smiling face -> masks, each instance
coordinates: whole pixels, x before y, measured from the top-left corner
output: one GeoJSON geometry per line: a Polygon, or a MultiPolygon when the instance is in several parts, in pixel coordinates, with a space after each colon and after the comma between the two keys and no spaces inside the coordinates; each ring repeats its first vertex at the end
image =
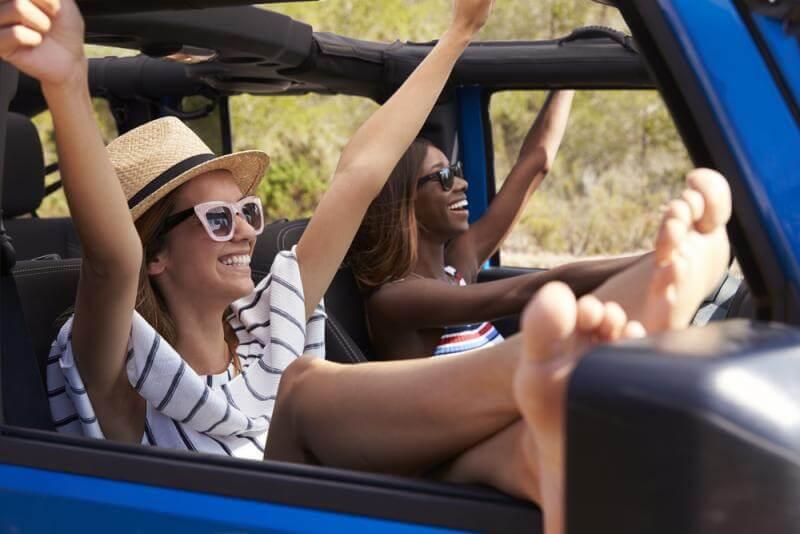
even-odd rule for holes
{"type": "MultiPolygon", "coordinates": [[[[466,201],[467,182],[463,178],[455,177],[453,188],[449,191],[445,191],[438,179],[431,180],[419,187],[416,192],[416,197],[414,206],[415,214],[420,233],[425,233],[444,242],[464,232],[469,229],[468,217],[469,213],[466,201]]],[[[450,163],[444,153],[430,144],[427,150],[426,156],[421,166],[416,181],[425,176],[447,167],[450,163]]]]}
{"type": "MultiPolygon", "coordinates": [[[[254,289],[249,264],[256,237],[255,231],[240,215],[236,216],[235,231],[231,241],[218,242],[211,239],[195,214],[176,226],[166,234],[163,248],[147,266],[148,273],[155,281],[168,301],[175,298],[222,310],[235,300],[251,293],[254,289]]],[[[215,201],[236,202],[242,198],[243,194],[228,171],[212,171],[192,179],[175,191],[173,214],[204,202],[215,201]]]]}

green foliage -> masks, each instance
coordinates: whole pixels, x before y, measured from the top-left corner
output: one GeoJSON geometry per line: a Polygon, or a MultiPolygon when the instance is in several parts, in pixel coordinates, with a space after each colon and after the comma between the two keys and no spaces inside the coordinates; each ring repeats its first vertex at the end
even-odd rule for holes
{"type": "MultiPolygon", "coordinates": [[[[690,169],[690,161],[660,97],[653,91],[581,91],[576,96],[567,131],[559,154],[549,175],[527,206],[519,227],[508,242],[511,247],[524,247],[531,251],[544,251],[580,255],[621,253],[650,247],[658,224],[660,206],[680,190],[683,175],[690,169]]],[[[493,95],[490,108],[493,136],[496,149],[496,176],[501,179],[507,175],[516,158],[523,139],[546,97],[543,92],[505,92],[493,95]]]]}
{"type": "MultiPolygon", "coordinates": [[[[685,150],[661,101],[656,92],[585,92],[578,93],[564,144],[549,176],[531,201],[508,245],[530,251],[564,252],[574,254],[614,253],[647,247],[658,220],[658,207],[679,188],[682,176],[690,166],[685,150]]],[[[361,98],[317,95],[272,97],[241,95],[230,99],[235,150],[260,149],[271,154],[271,167],[258,189],[270,218],[310,216],[335,169],[341,150],[360,124],[377,108],[373,102],[361,98]]],[[[450,21],[450,0],[324,0],[313,2],[264,6],[312,25],[316,31],[328,31],[373,41],[427,41],[437,38],[450,21]]],[[[542,0],[535,2],[498,2],[493,14],[478,38],[482,40],[533,40],[563,37],[578,27],[595,24],[627,31],[617,10],[583,0],[542,0]]],[[[507,92],[495,94],[490,102],[497,178],[505,177],[515,160],[522,141],[546,97],[543,92],[507,92]]],[[[36,118],[45,145],[47,162],[56,161],[50,117],[46,113],[36,118]]],[[[62,193],[49,196],[39,212],[44,215],[66,215],[67,207],[62,193]]],[[[115,136],[113,121],[101,102],[96,102],[96,109],[106,142],[115,136]]],[[[89,56],[130,55],[132,51],[100,47],[87,47],[89,56]]],[[[218,150],[210,120],[191,125],[218,150]]],[[[192,107],[203,103],[195,101],[183,103],[192,107]]]]}

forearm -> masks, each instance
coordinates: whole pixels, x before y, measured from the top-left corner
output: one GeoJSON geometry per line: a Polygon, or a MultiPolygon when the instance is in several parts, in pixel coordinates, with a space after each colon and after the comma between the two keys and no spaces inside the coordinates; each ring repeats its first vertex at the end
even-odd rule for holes
{"type": "Polygon", "coordinates": [[[379,192],[395,165],[407,148],[418,134],[436,102],[457,59],[469,43],[473,32],[452,26],[443,36],[430,53],[392,97],[361,126],[343,151],[336,173],[346,174],[350,179],[365,182],[359,185],[374,196],[379,192]]]}
{"type": "Polygon", "coordinates": [[[491,204],[486,214],[473,224],[463,240],[472,244],[468,249],[475,252],[475,263],[479,265],[497,250],[517,222],[529,198],[540,185],[552,165],[565,132],[574,92],[570,91],[558,91],[549,95],[540,113],[525,138],[518,159],[512,168],[501,189],[491,204]]]}
{"type": "Polygon", "coordinates": [[[109,159],[96,122],[90,97],[84,63],[83,67],[69,82],[51,86],[42,85],[53,118],[61,176],[70,211],[84,250],[84,257],[95,271],[101,274],[106,271],[123,269],[138,272],[141,256],[141,246],[127,206],[126,200],[109,159]]]}
{"type": "Polygon", "coordinates": [[[566,283],[578,297],[590,293],[610,278],[640,261],[651,253],[647,254],[600,260],[589,260],[563,265],[549,271],[552,275],[552,279],[566,283]]]}
{"type": "Polygon", "coordinates": [[[587,260],[563,265],[544,271],[522,275],[508,279],[510,284],[513,284],[499,301],[497,305],[503,309],[493,311],[500,316],[509,315],[519,313],[539,289],[549,282],[558,281],[565,283],[578,296],[590,293],[611,277],[628,268],[647,255],[597,260],[587,260]]]}
{"type": "Polygon", "coordinates": [[[543,107],[525,138],[521,147],[518,159],[517,166],[529,166],[538,162],[543,167],[539,172],[547,173],[552,165],[565,133],[574,96],[574,90],[552,92],[548,96],[543,107]]]}

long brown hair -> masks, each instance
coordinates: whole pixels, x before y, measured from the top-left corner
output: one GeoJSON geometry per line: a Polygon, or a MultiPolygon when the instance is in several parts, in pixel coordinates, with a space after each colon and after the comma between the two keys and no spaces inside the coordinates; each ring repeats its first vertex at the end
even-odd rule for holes
{"type": "Polygon", "coordinates": [[[384,284],[407,276],[417,258],[417,224],[414,210],[417,178],[431,142],[423,138],[418,138],[410,146],[398,162],[384,187],[368,209],[351,247],[348,258],[350,266],[357,281],[362,290],[369,292],[384,284]]]}
{"type": "MultiPolygon", "coordinates": [[[[135,309],[169,344],[174,346],[177,341],[177,332],[174,320],[170,314],[167,304],[157,285],[151,279],[147,271],[147,266],[165,246],[164,236],[160,235],[166,219],[173,210],[175,203],[175,190],[160,200],[151,207],[136,220],[135,225],[143,246],[143,258],[139,278],[135,309]]],[[[241,364],[235,355],[238,344],[238,339],[229,323],[223,319],[225,337],[235,368],[241,373],[241,364]]],[[[227,309],[224,316],[229,315],[227,309]]]]}

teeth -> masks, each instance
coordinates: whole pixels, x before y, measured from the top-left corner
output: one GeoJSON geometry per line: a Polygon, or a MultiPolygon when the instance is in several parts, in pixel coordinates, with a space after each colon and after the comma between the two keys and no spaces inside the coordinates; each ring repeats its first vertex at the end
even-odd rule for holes
{"type": "Polygon", "coordinates": [[[242,265],[246,266],[250,264],[251,258],[249,255],[233,255],[231,256],[227,256],[218,260],[222,263],[229,266],[234,265],[242,265]]]}
{"type": "Polygon", "coordinates": [[[469,207],[468,206],[468,202],[466,199],[459,201],[452,204],[448,206],[448,209],[453,210],[461,209],[469,207]]]}

